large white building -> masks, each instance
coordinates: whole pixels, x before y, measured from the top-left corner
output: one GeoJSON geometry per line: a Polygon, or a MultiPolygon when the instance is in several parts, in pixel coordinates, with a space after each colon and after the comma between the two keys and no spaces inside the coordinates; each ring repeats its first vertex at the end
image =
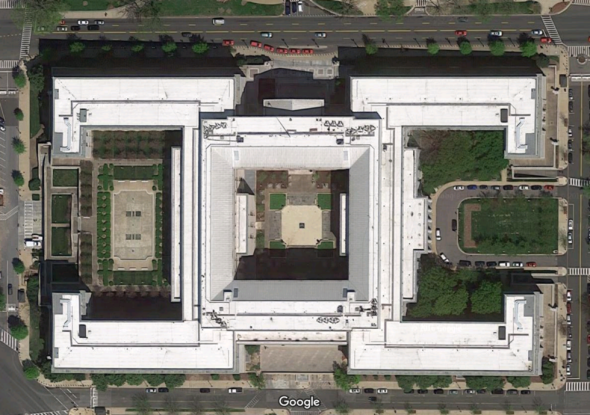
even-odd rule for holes
{"type": "Polygon", "coordinates": [[[53,157],[90,157],[88,131],[100,129],[166,128],[183,130],[183,145],[172,150],[171,187],[172,258],[171,269],[172,301],[182,302],[182,321],[167,322],[107,321],[83,320],[90,293],[53,293],[53,370],[57,372],[174,372],[237,373],[244,344],[348,345],[349,371],[355,373],[513,374],[526,376],[540,373],[541,361],[539,328],[542,310],[539,293],[506,295],[504,322],[404,322],[405,305],[417,299],[417,257],[429,251],[429,201],[418,194],[418,151],[404,145],[411,128],[478,128],[506,130],[506,157],[543,157],[544,149],[540,126],[544,93],[541,77],[501,78],[352,78],[350,86],[353,117],[237,117],[232,115],[240,91],[238,78],[54,78],[53,157]],[[348,280],[251,281],[234,279],[240,257],[251,253],[252,205],[237,190],[237,182],[247,171],[276,170],[349,170],[349,189],[343,209],[341,242],[349,259],[348,280]]]}

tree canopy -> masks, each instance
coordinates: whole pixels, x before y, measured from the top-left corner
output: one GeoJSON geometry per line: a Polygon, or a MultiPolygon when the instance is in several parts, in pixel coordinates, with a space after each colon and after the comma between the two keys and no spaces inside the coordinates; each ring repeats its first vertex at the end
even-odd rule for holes
{"type": "Polygon", "coordinates": [[[554,378],[554,368],[555,364],[546,358],[543,359],[542,368],[542,373],[541,378],[543,383],[545,384],[549,384],[553,382],[554,378]]]}
{"type": "Polygon", "coordinates": [[[71,53],[80,53],[84,51],[86,46],[85,45],[84,43],[80,42],[74,42],[70,44],[69,47],[71,53]]]}
{"type": "Polygon", "coordinates": [[[45,85],[45,80],[43,72],[43,65],[37,65],[28,70],[27,75],[29,79],[30,84],[33,91],[39,93],[44,89],[45,85]]]}
{"type": "Polygon", "coordinates": [[[382,18],[386,19],[392,16],[402,17],[408,10],[404,4],[403,0],[378,0],[375,6],[375,11],[378,16],[382,18]]]}
{"type": "Polygon", "coordinates": [[[0,311],[5,311],[6,305],[6,296],[2,293],[0,291],[0,311]]]}
{"type": "Polygon", "coordinates": [[[26,21],[34,22],[37,27],[51,27],[56,25],[60,20],[68,7],[64,0],[23,0],[17,3],[19,7],[13,10],[13,14],[12,17],[16,24],[23,27],[26,21]],[[25,14],[25,8],[27,13],[25,14]]]}
{"type": "Polygon", "coordinates": [[[379,47],[374,43],[376,42],[367,42],[365,45],[365,50],[367,55],[373,55],[377,53],[379,49],[379,47]]]}
{"type": "Polygon", "coordinates": [[[471,293],[471,311],[478,314],[486,314],[501,313],[503,305],[502,283],[498,281],[483,280],[477,289],[471,293]]]}
{"type": "Polygon", "coordinates": [[[18,258],[14,258],[12,261],[12,265],[14,270],[17,274],[21,274],[24,273],[25,269],[25,266],[23,262],[18,258]]]}
{"type": "Polygon", "coordinates": [[[25,87],[26,85],[26,78],[24,74],[21,70],[18,70],[15,74],[14,72],[13,79],[14,81],[16,86],[21,89],[25,87]]]}
{"type": "Polygon", "coordinates": [[[506,378],[507,382],[511,384],[513,387],[518,388],[525,388],[530,386],[531,384],[531,378],[529,377],[523,376],[519,376],[517,377],[508,377],[506,378]]]}
{"type": "Polygon", "coordinates": [[[452,382],[451,376],[443,376],[425,375],[421,376],[415,375],[396,375],[396,379],[401,389],[406,390],[412,390],[415,384],[421,389],[426,389],[430,387],[439,388],[447,388],[452,382]]]}
{"type": "Polygon", "coordinates": [[[16,137],[14,137],[12,141],[12,146],[14,150],[17,154],[22,154],[26,151],[26,147],[24,143],[20,138],[16,137]]]}
{"type": "Polygon", "coordinates": [[[11,334],[14,338],[18,340],[22,340],[26,338],[28,335],[28,330],[27,326],[20,320],[16,323],[11,324],[10,329],[11,334]]]}
{"type": "Polygon", "coordinates": [[[487,389],[491,390],[503,388],[504,382],[504,378],[497,376],[467,376],[465,378],[468,388],[475,389],[487,389]]]}
{"type": "Polygon", "coordinates": [[[334,369],[334,380],[337,386],[341,389],[345,391],[356,385],[360,382],[360,375],[347,375],[347,368],[344,364],[342,365],[336,365],[334,369]]]}
{"type": "Polygon", "coordinates": [[[418,302],[408,309],[408,316],[422,318],[420,317],[459,315],[463,313],[467,307],[469,295],[467,290],[462,281],[458,279],[456,274],[446,268],[440,267],[432,267],[421,275],[418,282],[419,287],[418,294],[418,302]]]}
{"type": "Polygon", "coordinates": [[[472,47],[470,42],[468,41],[462,41],[459,45],[459,47],[461,54],[466,55],[468,55],[472,53],[472,47]]]}
{"type": "Polygon", "coordinates": [[[193,43],[192,49],[195,54],[202,54],[206,53],[209,49],[208,43],[204,42],[198,42],[194,44],[193,43]]]}
{"type": "Polygon", "coordinates": [[[35,365],[31,365],[25,368],[23,366],[25,378],[29,380],[33,380],[38,378],[40,374],[39,368],[35,365]]]}
{"type": "Polygon", "coordinates": [[[429,42],[427,45],[427,50],[429,54],[434,55],[438,54],[438,53],[440,50],[440,45],[436,42],[429,42]]]}
{"type": "Polygon", "coordinates": [[[530,39],[520,44],[520,49],[523,57],[532,57],[536,55],[537,53],[537,45],[533,39],[530,39]]]}
{"type": "Polygon", "coordinates": [[[158,27],[161,23],[162,2],[158,0],[122,0],[121,2],[128,17],[138,21],[144,22],[144,25],[150,28],[158,27]]]}
{"type": "Polygon", "coordinates": [[[495,56],[500,56],[504,55],[505,51],[505,45],[503,41],[499,39],[498,40],[494,40],[489,43],[489,46],[491,54],[495,56]]]}

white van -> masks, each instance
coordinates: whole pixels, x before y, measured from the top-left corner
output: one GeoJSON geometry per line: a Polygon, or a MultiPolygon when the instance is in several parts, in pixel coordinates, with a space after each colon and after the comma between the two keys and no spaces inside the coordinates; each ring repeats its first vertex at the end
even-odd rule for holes
{"type": "Polygon", "coordinates": [[[303,2],[301,0],[299,1],[298,2],[298,12],[303,12],[303,2]]]}
{"type": "Polygon", "coordinates": [[[224,25],[225,21],[224,18],[213,18],[212,21],[213,25],[220,26],[220,25],[224,25]]]}

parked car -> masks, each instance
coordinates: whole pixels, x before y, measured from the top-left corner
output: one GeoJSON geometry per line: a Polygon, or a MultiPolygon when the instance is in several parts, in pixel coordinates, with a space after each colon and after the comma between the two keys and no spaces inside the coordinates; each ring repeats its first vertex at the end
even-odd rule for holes
{"type": "Polygon", "coordinates": [[[8,284],[7,287],[7,292],[9,296],[13,294],[13,288],[12,284],[8,284]]]}
{"type": "Polygon", "coordinates": [[[428,390],[424,389],[419,389],[417,392],[417,393],[422,395],[423,394],[428,394],[428,390]]]}
{"type": "Polygon", "coordinates": [[[567,314],[571,314],[572,312],[572,304],[571,302],[567,302],[566,305],[567,314]]]}
{"type": "Polygon", "coordinates": [[[574,112],[574,108],[573,101],[569,101],[568,107],[569,111],[570,114],[574,112]]]}
{"type": "Polygon", "coordinates": [[[291,8],[292,13],[297,13],[298,10],[297,3],[298,2],[295,1],[291,2],[291,8]]]}
{"type": "MultiPolygon", "coordinates": [[[[571,363],[573,361],[572,356],[572,355],[571,351],[567,351],[566,354],[566,359],[568,363],[571,363]]],[[[590,357],[589,359],[589,364],[590,362],[590,357]]],[[[590,367],[590,364],[589,365],[590,367]]]]}
{"type": "Polygon", "coordinates": [[[314,50],[312,49],[303,49],[302,52],[304,54],[314,54],[314,50]]]}
{"type": "Polygon", "coordinates": [[[436,240],[439,241],[442,239],[441,234],[440,228],[436,228],[435,234],[436,236],[436,240]]]}
{"type": "Polygon", "coordinates": [[[228,393],[232,394],[241,393],[243,392],[243,388],[241,387],[236,387],[234,388],[230,388],[228,389],[228,393]]]}
{"type": "Polygon", "coordinates": [[[191,32],[181,32],[181,36],[187,38],[189,38],[193,36],[193,33],[191,32]]]}
{"type": "Polygon", "coordinates": [[[572,152],[573,150],[573,141],[574,140],[570,139],[568,141],[568,151],[572,152]]]}
{"type": "Polygon", "coordinates": [[[549,37],[543,36],[545,37],[541,37],[540,40],[541,43],[548,44],[552,43],[552,39],[549,37]]]}
{"type": "Polygon", "coordinates": [[[299,54],[302,52],[300,51],[302,50],[293,48],[289,50],[289,53],[292,54],[299,54]]]}
{"type": "Polygon", "coordinates": [[[499,261],[499,267],[509,267],[510,265],[510,263],[505,261],[501,261],[500,263],[499,261]]]}
{"type": "Polygon", "coordinates": [[[461,191],[465,189],[465,187],[461,185],[457,185],[452,188],[457,191],[461,191]]]}
{"type": "Polygon", "coordinates": [[[104,25],[105,23],[105,21],[103,20],[94,20],[94,24],[100,25],[104,25]]]}
{"type": "Polygon", "coordinates": [[[384,388],[378,388],[377,390],[377,394],[386,394],[388,393],[388,389],[384,388]]]}
{"type": "Polygon", "coordinates": [[[528,267],[535,267],[537,266],[536,262],[527,262],[526,265],[528,267]]]}
{"type": "Polygon", "coordinates": [[[483,261],[475,261],[475,267],[480,268],[486,267],[485,266],[485,262],[483,261]]]}
{"type": "Polygon", "coordinates": [[[519,190],[529,190],[529,186],[527,185],[520,185],[519,188],[519,190]]]}
{"type": "Polygon", "coordinates": [[[359,388],[350,388],[348,392],[352,394],[359,394],[361,393],[361,389],[359,388]]]}
{"type": "Polygon", "coordinates": [[[209,393],[212,391],[208,388],[200,388],[199,391],[201,393],[209,393]]]}
{"type": "Polygon", "coordinates": [[[567,290],[566,293],[566,300],[571,302],[572,300],[572,290],[567,290]]]}
{"type": "Polygon", "coordinates": [[[573,244],[573,233],[570,231],[567,236],[568,238],[568,242],[569,244],[573,244]]]}
{"type": "Polygon", "coordinates": [[[298,8],[298,12],[303,12],[303,4],[302,0],[299,0],[297,4],[298,8]]]}
{"type": "Polygon", "coordinates": [[[81,29],[81,27],[77,25],[72,25],[71,27],[70,25],[70,30],[73,31],[80,31],[81,29]]]}
{"type": "Polygon", "coordinates": [[[568,92],[569,100],[573,100],[574,98],[573,93],[573,89],[570,88],[568,92]]]}
{"type": "Polygon", "coordinates": [[[459,266],[464,267],[470,267],[472,265],[471,261],[465,260],[460,260],[458,263],[459,266]]]}
{"type": "Polygon", "coordinates": [[[517,395],[519,394],[518,390],[514,389],[510,389],[506,391],[506,394],[509,395],[517,395]]]}
{"type": "Polygon", "coordinates": [[[407,389],[409,390],[404,390],[404,393],[407,394],[414,394],[415,390],[413,389],[407,389]]]}
{"type": "Polygon", "coordinates": [[[504,393],[505,393],[503,389],[495,389],[491,391],[491,394],[498,395],[504,395],[504,393]]]}
{"type": "Polygon", "coordinates": [[[447,256],[443,253],[440,253],[439,255],[442,260],[447,264],[451,263],[450,262],[450,261],[447,256]]]}
{"type": "Polygon", "coordinates": [[[572,349],[572,342],[571,340],[567,340],[566,343],[566,350],[569,351],[572,349]]]}
{"type": "Polygon", "coordinates": [[[217,26],[226,24],[224,18],[213,18],[212,20],[212,24],[217,26]]]}
{"type": "Polygon", "coordinates": [[[488,261],[490,262],[486,262],[486,266],[489,267],[495,267],[497,266],[497,262],[493,261],[488,261]]]}
{"type": "Polygon", "coordinates": [[[375,389],[371,388],[366,388],[362,391],[366,394],[371,394],[375,393],[375,389]]]}
{"type": "Polygon", "coordinates": [[[463,37],[467,36],[467,31],[465,30],[456,30],[455,33],[456,36],[463,36],[463,37]]]}
{"type": "Polygon", "coordinates": [[[566,366],[566,374],[567,376],[571,376],[571,366],[572,365],[568,364],[566,366]]]}
{"type": "Polygon", "coordinates": [[[476,391],[472,389],[465,389],[463,393],[468,395],[472,395],[476,394],[476,391]]]}
{"type": "MultiPolygon", "coordinates": [[[[587,337],[587,344],[589,344],[590,346],[590,334],[588,334],[587,337]]],[[[571,345],[571,340],[570,343],[571,345]]]]}
{"type": "Polygon", "coordinates": [[[502,189],[501,188],[499,185],[495,185],[491,186],[491,189],[494,190],[498,191],[502,189]]]}
{"type": "Polygon", "coordinates": [[[159,389],[158,387],[158,393],[167,393],[169,392],[169,388],[164,387],[160,387],[159,389]]]}
{"type": "Polygon", "coordinates": [[[434,389],[433,393],[436,394],[444,394],[444,390],[439,388],[438,389],[434,389]]]}
{"type": "Polygon", "coordinates": [[[289,2],[286,2],[285,5],[285,15],[290,15],[291,13],[291,7],[289,2]]]}
{"type": "Polygon", "coordinates": [[[145,391],[147,393],[157,393],[158,391],[158,389],[156,388],[146,388],[145,391]]]}
{"type": "Polygon", "coordinates": [[[368,397],[369,402],[376,402],[377,400],[377,398],[373,396],[369,396],[371,397],[368,397]]]}
{"type": "Polygon", "coordinates": [[[529,390],[521,390],[520,393],[522,395],[530,395],[531,393],[531,391],[529,390]]]}
{"type": "Polygon", "coordinates": [[[514,186],[510,185],[505,185],[501,188],[503,188],[503,190],[513,190],[514,188],[514,186]]]}
{"type": "Polygon", "coordinates": [[[573,219],[569,219],[568,222],[568,230],[572,231],[574,228],[574,221],[573,219]]]}
{"type": "Polygon", "coordinates": [[[516,267],[517,268],[522,267],[525,265],[521,262],[515,261],[516,262],[512,262],[512,267],[516,267]]]}
{"type": "Polygon", "coordinates": [[[456,231],[457,229],[457,221],[456,219],[452,219],[452,224],[451,222],[452,227],[452,231],[456,231]]]}
{"type": "Polygon", "coordinates": [[[568,339],[572,339],[573,335],[572,331],[572,327],[570,326],[568,326],[567,329],[567,335],[568,339]]]}
{"type": "Polygon", "coordinates": [[[488,186],[486,185],[479,185],[479,189],[484,190],[488,188],[488,186]]]}
{"type": "Polygon", "coordinates": [[[88,25],[89,23],[89,21],[87,20],[78,20],[77,23],[79,25],[88,25]]]}
{"type": "Polygon", "coordinates": [[[289,53],[288,49],[284,48],[282,48],[278,47],[276,50],[277,53],[287,54],[289,53]]]}
{"type": "Polygon", "coordinates": [[[315,32],[314,35],[316,38],[326,38],[327,36],[328,35],[324,32],[315,32]]]}
{"type": "Polygon", "coordinates": [[[260,35],[261,37],[266,38],[271,38],[273,37],[273,33],[271,32],[261,32],[260,35]]]}
{"type": "Polygon", "coordinates": [[[543,30],[539,29],[535,29],[531,30],[531,35],[536,36],[542,36],[544,34],[543,30]]]}
{"type": "Polygon", "coordinates": [[[568,129],[568,137],[571,137],[569,138],[573,137],[573,130],[571,126],[569,126],[568,129]]]}
{"type": "Polygon", "coordinates": [[[574,160],[573,158],[573,154],[574,153],[570,152],[568,154],[568,162],[569,164],[573,164],[574,160]]]}
{"type": "Polygon", "coordinates": [[[56,31],[61,32],[66,32],[68,31],[68,27],[66,26],[57,26],[56,29],[56,31]]]}
{"type": "Polygon", "coordinates": [[[494,37],[501,37],[503,34],[503,32],[499,30],[493,30],[489,32],[489,36],[494,37]]]}
{"type": "Polygon", "coordinates": [[[477,394],[485,394],[487,393],[486,389],[478,389],[477,392],[477,394]]]}
{"type": "Polygon", "coordinates": [[[100,30],[100,26],[98,25],[92,24],[94,25],[88,25],[87,28],[88,31],[96,31],[100,30]]]}
{"type": "Polygon", "coordinates": [[[571,325],[572,323],[572,321],[571,314],[567,314],[566,317],[566,321],[567,325],[571,325]]]}
{"type": "Polygon", "coordinates": [[[554,190],[554,186],[552,185],[545,185],[544,188],[544,190],[550,191],[554,190]]]}
{"type": "Polygon", "coordinates": [[[264,46],[264,50],[271,52],[274,52],[274,47],[270,45],[266,44],[264,46]]]}
{"type": "Polygon", "coordinates": [[[250,43],[250,46],[261,48],[262,48],[262,43],[257,41],[252,40],[250,43]]]}
{"type": "Polygon", "coordinates": [[[542,186],[538,185],[533,185],[532,187],[531,185],[531,190],[542,190],[543,188],[542,186]]]}
{"type": "Polygon", "coordinates": [[[469,186],[468,184],[467,189],[472,190],[477,190],[478,186],[474,184],[470,185],[469,186]]]}
{"type": "Polygon", "coordinates": [[[459,390],[453,389],[451,390],[449,390],[448,393],[450,395],[457,395],[459,394],[459,390]]]}
{"type": "Polygon", "coordinates": [[[223,40],[222,43],[223,46],[233,46],[235,43],[235,41],[230,39],[225,39],[227,40],[223,40]]]}

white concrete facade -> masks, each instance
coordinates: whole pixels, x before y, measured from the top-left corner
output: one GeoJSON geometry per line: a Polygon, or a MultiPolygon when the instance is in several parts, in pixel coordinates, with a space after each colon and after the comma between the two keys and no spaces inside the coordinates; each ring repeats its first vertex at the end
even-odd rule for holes
{"type": "MultiPolygon", "coordinates": [[[[126,119],[149,125],[149,115],[126,117],[134,101],[154,101],[153,111],[167,111],[159,106],[179,105],[173,124],[184,130],[182,149],[173,149],[172,186],[172,290],[182,301],[182,322],[134,322],[82,321],[86,302],[81,294],[54,294],[53,370],[60,372],[100,371],[189,372],[229,373],[238,371],[238,343],[303,344],[349,344],[349,368],[354,373],[538,374],[540,370],[538,351],[539,297],[532,294],[506,296],[505,322],[487,323],[420,323],[403,321],[405,303],[416,299],[417,257],[428,250],[428,202],[418,194],[417,150],[404,147],[404,129],[445,121],[447,126],[474,127],[464,107],[455,112],[460,93],[472,105],[487,127],[499,127],[499,107],[490,104],[488,94],[496,93],[502,104],[521,112],[530,110],[524,89],[532,87],[531,79],[511,78],[491,91],[464,79],[469,88],[459,89],[441,102],[441,84],[435,79],[416,80],[385,78],[352,78],[352,111],[374,114],[370,117],[246,117],[224,116],[214,119],[200,119],[200,112],[222,112],[234,108],[233,78],[199,81],[186,87],[188,99],[183,100],[181,91],[160,92],[172,86],[161,80],[144,83],[134,92],[116,82],[107,100],[113,100],[110,111],[86,95],[83,78],[55,79],[56,88],[69,91],[56,94],[55,131],[63,140],[60,153],[75,152],[78,127],[75,107],[87,110],[87,123],[101,128],[114,119],[127,129],[126,119]],[[247,230],[249,202],[237,192],[237,171],[263,170],[348,169],[350,182],[346,206],[346,254],[349,258],[349,279],[344,281],[246,281],[233,279],[240,253],[248,250],[247,230]],[[160,103],[164,94],[181,103],[160,103]],[[436,121],[436,106],[440,104],[443,115],[436,121]],[[108,118],[109,111],[117,112],[117,118],[108,118]],[[80,337],[80,325],[84,326],[85,337],[80,337]],[[215,98],[217,88],[224,96],[215,98]],[[420,110],[418,104],[431,107],[420,110]],[[486,359],[492,352],[496,359],[486,359]]],[[[89,91],[108,90],[111,79],[93,78],[89,91]]],[[[520,128],[529,129],[534,121],[526,117],[520,128]]],[[[153,126],[170,125],[160,119],[153,126]]],[[[507,151],[521,151],[509,143],[507,151]]]]}

